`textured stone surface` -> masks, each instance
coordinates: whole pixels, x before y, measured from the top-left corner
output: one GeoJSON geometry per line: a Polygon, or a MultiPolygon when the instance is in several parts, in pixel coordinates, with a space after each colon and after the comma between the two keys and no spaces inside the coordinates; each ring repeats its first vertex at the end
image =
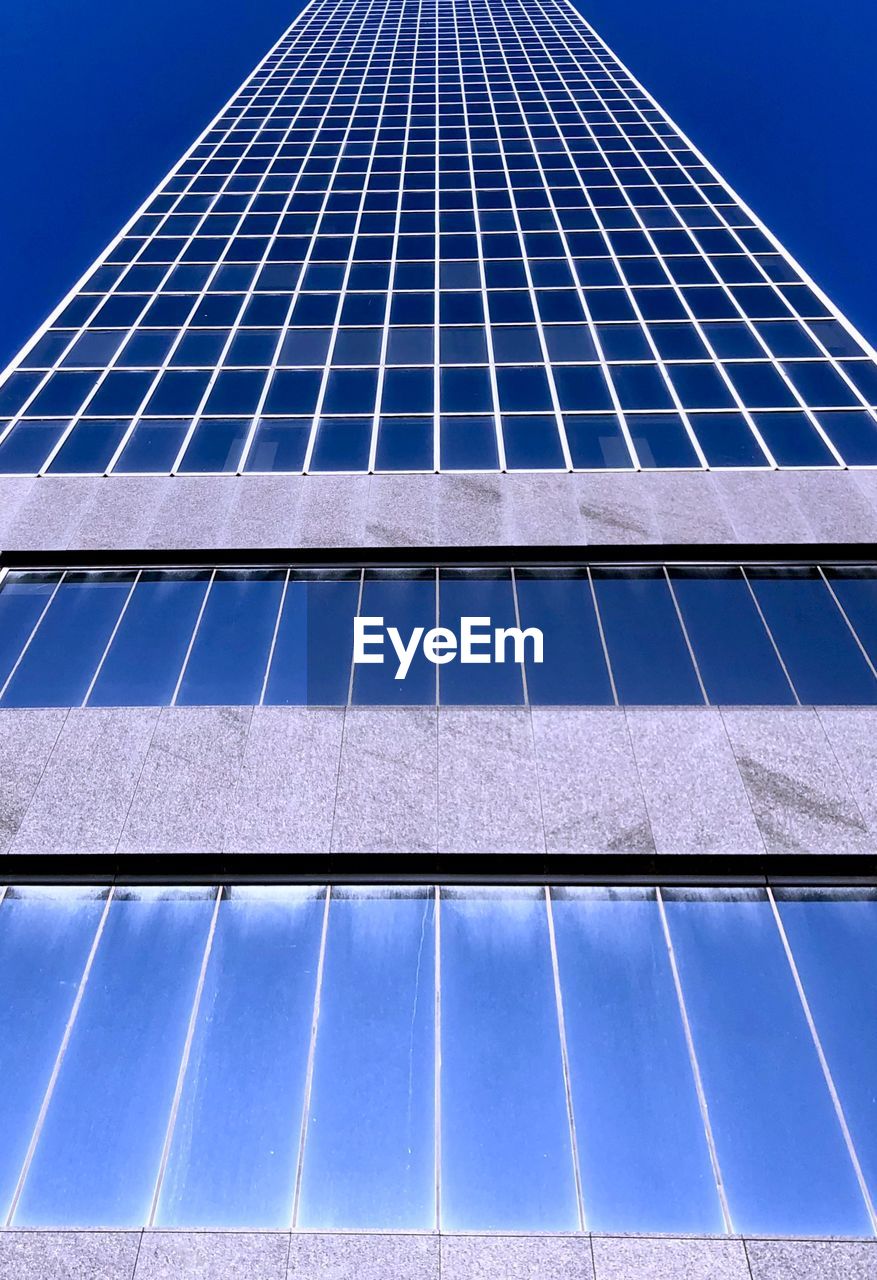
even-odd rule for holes
{"type": "Polygon", "coordinates": [[[0,709],[0,854],[5,853],[23,820],[68,713],[66,709],[0,709]]]}
{"type": "Polygon", "coordinates": [[[507,529],[506,514],[509,507],[507,477],[499,474],[444,474],[435,477],[438,499],[436,515],[439,545],[458,546],[488,546],[504,543],[510,536],[507,529]]]}
{"type": "Polygon", "coordinates": [[[409,547],[440,544],[442,540],[436,517],[437,489],[432,475],[376,475],[371,477],[369,484],[366,517],[365,545],[372,547],[388,546],[409,547]]]}
{"type": "Polygon", "coordinates": [[[616,708],[535,707],[532,716],[547,852],[555,853],[654,852],[654,844],[623,710],[616,708]]]}
{"type": "Polygon", "coordinates": [[[668,544],[685,543],[721,543],[734,541],[734,532],[730,518],[722,504],[714,483],[713,473],[695,473],[660,471],[648,471],[640,474],[637,478],[651,503],[655,516],[661,541],[668,544]]]}
{"type": "Polygon", "coordinates": [[[119,844],[121,852],[210,852],[221,848],[227,814],[241,768],[247,732],[253,712],[253,708],[186,708],[165,708],[160,714],[119,844]]]}
{"type": "Polygon", "coordinates": [[[0,1280],[132,1280],[140,1237],[140,1232],[84,1231],[12,1231],[0,1231],[0,1280]]]}
{"type": "Polygon", "coordinates": [[[175,1232],[145,1231],[143,1237],[135,1273],[135,1280],[253,1280],[285,1280],[289,1238],[286,1233],[211,1232],[175,1232]]]}
{"type": "Polygon", "coordinates": [[[244,483],[238,484],[232,492],[233,499],[228,515],[224,536],[229,547],[245,549],[275,549],[279,547],[296,545],[294,534],[297,526],[298,510],[304,478],[290,475],[254,475],[240,478],[244,483]]]}
{"type": "Polygon", "coordinates": [[[73,541],[84,512],[91,506],[100,487],[105,481],[98,477],[55,476],[36,479],[21,497],[3,533],[3,550],[20,549],[31,551],[48,551],[66,549],[73,541]]]}
{"type": "Polygon", "coordinates": [[[346,712],[332,841],[332,850],[355,852],[367,851],[410,852],[434,850],[436,839],[436,710],[432,707],[352,707],[346,712]]]}
{"type": "Polygon", "coordinates": [[[143,766],[159,715],[158,709],[86,709],[70,710],[11,848],[12,853],[110,853],[115,851],[143,766]]]}
{"type": "Polygon", "coordinates": [[[576,493],[579,513],[583,524],[583,543],[595,545],[634,545],[660,543],[661,536],[656,518],[647,493],[639,484],[640,474],[631,474],[606,472],[576,475],[569,478],[576,493]]]}
{"type": "Polygon", "coordinates": [[[113,476],[110,483],[102,483],[96,486],[92,500],[82,514],[71,543],[77,550],[128,549],[135,550],[144,547],[172,480],[168,477],[156,476],[120,476],[113,476]]]}
{"type": "MultiPolygon", "coordinates": [[[[238,479],[232,476],[176,476],[164,478],[163,496],[158,504],[152,527],[144,542],[145,547],[162,550],[172,548],[206,549],[225,546],[225,529],[230,509],[240,493],[238,479]]],[[[80,535],[85,537],[88,532],[83,523],[80,535]]],[[[102,483],[111,483],[113,478],[109,477],[102,483]]]]}
{"type": "Polygon", "coordinates": [[[824,707],[817,709],[817,714],[852,795],[870,829],[873,844],[877,844],[877,752],[877,709],[870,707],[824,707]]]}
{"type": "Polygon", "coordinates": [[[714,485],[733,526],[735,540],[745,543],[791,543],[812,541],[812,530],[799,504],[798,494],[789,489],[783,478],[787,474],[770,470],[738,472],[728,470],[714,472],[714,485]]]}
{"type": "Polygon", "coordinates": [[[363,1234],[292,1234],[289,1255],[288,1280],[439,1280],[439,1238],[432,1236],[363,1234]]]}
{"type": "Polygon", "coordinates": [[[596,1280],[750,1280],[743,1242],[737,1239],[684,1239],[593,1236],[593,1246],[596,1280]]]}
{"type": "Polygon", "coordinates": [[[441,1243],[441,1280],[592,1280],[593,1274],[590,1243],[588,1237],[552,1236],[444,1236],[441,1243]]]}
{"type": "Polygon", "coordinates": [[[626,717],[655,843],[659,853],[761,853],[765,849],[718,709],[707,707],[678,707],[674,708],[627,708],[626,717]]]}
{"type": "Polygon", "coordinates": [[[526,546],[564,545],[582,536],[583,531],[574,488],[570,484],[568,474],[549,474],[539,475],[510,474],[506,477],[507,503],[505,536],[513,545],[526,546]]]}
{"type": "Polygon", "coordinates": [[[302,486],[292,545],[303,547],[359,547],[365,545],[365,524],[369,477],[365,475],[349,476],[308,476],[302,486]]]}
{"type": "Polygon", "coordinates": [[[877,1241],[811,1241],[747,1240],[746,1245],[752,1280],[877,1280],[877,1241]]]}
{"type": "Polygon", "coordinates": [[[877,537],[877,517],[873,504],[857,481],[856,473],[838,469],[815,471],[789,471],[784,473],[788,478],[787,487],[793,490],[811,530],[811,540],[818,542],[870,542],[877,537]]]}
{"type": "Polygon", "coordinates": [[[343,708],[264,707],[254,709],[223,848],[231,852],[306,852],[327,851],[330,845],[344,716],[343,708]]]}
{"type": "Polygon", "coordinates": [[[530,714],[525,708],[497,707],[442,707],[439,713],[439,822],[438,845],[440,852],[540,852],[545,850],[530,714]]]}
{"type": "Polygon", "coordinates": [[[721,713],[768,852],[857,853],[873,848],[873,840],[855,803],[815,711],[809,708],[732,708],[721,713]]]}

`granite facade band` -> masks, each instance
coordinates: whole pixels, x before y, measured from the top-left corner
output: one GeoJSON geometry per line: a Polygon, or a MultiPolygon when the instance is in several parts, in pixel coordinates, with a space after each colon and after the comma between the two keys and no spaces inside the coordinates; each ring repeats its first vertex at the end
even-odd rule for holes
{"type": "Polygon", "coordinates": [[[508,707],[308,708],[0,709],[0,829],[3,851],[17,854],[150,853],[468,852],[473,853],[874,854],[877,850],[877,710],[866,708],[528,708],[508,707]]]}
{"type": "Polygon", "coordinates": [[[378,1280],[794,1280],[817,1275],[823,1280],[875,1280],[877,1276],[877,1242],[860,1240],[785,1240],[742,1238],[490,1235],[486,1236],[331,1233],[108,1231],[7,1231],[0,1233],[0,1280],[169,1280],[182,1274],[191,1280],[378,1280]]]}
{"type": "Polygon", "coordinates": [[[877,540],[877,475],[875,471],[640,472],[636,473],[280,476],[0,477],[0,549],[8,551],[239,549],[468,546],[583,546],[594,545],[865,543],[877,540]]]}

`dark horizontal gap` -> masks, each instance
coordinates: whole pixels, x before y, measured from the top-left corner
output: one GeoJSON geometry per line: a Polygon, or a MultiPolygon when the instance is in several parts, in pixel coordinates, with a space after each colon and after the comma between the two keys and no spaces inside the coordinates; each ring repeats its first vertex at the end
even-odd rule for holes
{"type": "Polygon", "coordinates": [[[614,853],[581,855],[413,854],[360,853],[354,854],[169,854],[92,854],[8,855],[3,858],[0,881],[7,884],[56,883],[122,884],[371,883],[417,884],[438,882],[446,884],[681,885],[693,886],[784,885],[815,886],[877,885],[877,855],[778,854],[768,855],[651,855],[614,853]]]}
{"type": "Polygon", "coordinates": [[[371,567],[439,566],[486,567],[575,566],[585,564],[659,564],[852,563],[877,561],[877,542],[851,543],[750,544],[742,543],[569,545],[561,546],[460,546],[351,548],[189,549],[66,551],[11,550],[0,553],[0,569],[84,569],[254,566],[371,567]]]}

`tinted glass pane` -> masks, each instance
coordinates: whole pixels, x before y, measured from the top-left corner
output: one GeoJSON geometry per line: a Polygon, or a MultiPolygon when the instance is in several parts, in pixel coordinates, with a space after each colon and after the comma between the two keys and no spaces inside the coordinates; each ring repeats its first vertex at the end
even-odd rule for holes
{"type": "MultiPolygon", "coordinates": [[[[451,661],[439,668],[439,701],[445,704],[514,704],[523,702],[522,667],[513,660],[514,650],[511,642],[505,646],[505,661],[483,661],[495,657],[493,632],[496,627],[511,628],[517,626],[511,578],[509,570],[483,570],[463,571],[447,570],[440,573],[440,623],[460,638],[462,617],[483,619],[477,626],[478,633],[488,635],[490,639],[473,647],[473,655],[482,658],[481,662],[462,662],[458,651],[451,661]]],[[[532,653],[532,642],[527,642],[527,647],[532,653]]]]}
{"type": "Polygon", "coordinates": [[[60,578],[60,574],[20,573],[13,572],[6,577],[0,589],[0,686],[6,680],[21,651],[49,600],[60,578]]]}
{"type": "Polygon", "coordinates": [[[442,1174],[442,1226],[448,1230],[506,1229],[543,1231],[576,1230],[578,1220],[545,902],[540,891],[499,890],[444,891],[441,904],[442,1174]]]}
{"type": "Polygon", "coordinates": [[[873,567],[859,566],[826,567],[825,573],[843,609],[853,626],[859,639],[873,662],[877,661],[877,571],[873,567]]]}
{"type": "Polygon", "coordinates": [[[170,703],[210,578],[210,571],[145,571],[138,581],[89,698],[89,706],[166,705],[170,703]]]}
{"type": "Polygon", "coordinates": [[[522,628],[539,627],[544,635],[544,655],[541,665],[528,660],[526,669],[529,700],[534,704],[606,704],[614,701],[589,583],[586,575],[574,572],[527,570],[518,570],[516,574],[517,594],[522,628]]]}
{"type": "Polygon", "coordinates": [[[353,648],[353,623],[359,596],[359,575],[318,573],[308,575],[303,572],[289,578],[264,698],[265,704],[304,705],[343,705],[347,701],[353,648]]]}
{"type": "Polygon", "coordinates": [[[281,1228],[290,1225],[323,910],[322,891],[293,888],[237,888],[221,903],[156,1222],[166,1226],[281,1228]]]}
{"type": "Polygon", "coordinates": [[[312,1096],[298,1224],[307,1227],[430,1228],[435,1220],[434,1109],[434,906],[430,891],[397,889],[334,892],[330,908],[312,1096]]]}
{"type": "Polygon", "coordinates": [[[754,590],[801,701],[818,704],[877,703],[877,682],[830,592],[815,569],[775,568],[746,569],[754,590]]]}
{"type": "Polygon", "coordinates": [[[661,569],[599,569],[593,571],[594,585],[619,699],[622,703],[643,704],[678,704],[701,703],[703,699],[667,583],[661,569]]]}
{"type": "MultiPolygon", "coordinates": [[[[383,663],[357,664],[354,669],[353,702],[364,704],[419,704],[435,702],[435,666],[425,658],[421,645],[417,645],[405,678],[395,679],[400,663],[386,629],[394,626],[399,633],[401,643],[408,646],[415,628],[420,627],[427,631],[436,625],[436,589],[433,571],[411,571],[366,572],[359,615],[363,617],[383,618],[384,648],[368,647],[369,655],[383,654],[383,663]]],[[[370,629],[379,630],[379,624],[370,625],[370,629]]]]}
{"type": "Polygon", "coordinates": [[[134,574],[116,573],[70,574],[66,575],[9,684],[2,700],[6,706],[77,706],[82,702],[134,580],[134,574]]]}
{"type": "Polygon", "coordinates": [[[553,905],[579,1158],[588,1226],[594,1230],[722,1232],[723,1224],[657,902],[651,890],[558,890],[553,905]]]}
{"type": "Polygon", "coordinates": [[[673,587],[710,701],[719,704],[785,704],[794,702],[794,696],[740,568],[700,567],[695,569],[671,568],[669,572],[673,587]]]}
{"type": "Polygon", "coordinates": [[[139,1226],[147,1220],[213,904],[209,891],[141,890],[113,900],[16,1216],[17,1225],[139,1226]]]}
{"type": "Polygon", "coordinates": [[[0,1080],[0,1121],[4,1138],[0,1147],[0,1205],[5,1218],[23,1162],[103,908],[102,891],[56,888],[43,890],[34,888],[8,892],[0,908],[0,1080]]]}
{"type": "Polygon", "coordinates": [[[760,890],[706,890],[668,895],[667,911],[733,1225],[737,1231],[795,1235],[869,1233],[869,1223],[769,904],[760,890]]]}
{"type": "Polygon", "coordinates": [[[177,699],[178,704],[253,704],[259,701],[281,598],[285,574],[281,571],[253,571],[231,570],[216,573],[201,619],[177,699]]]}
{"type": "Polygon", "coordinates": [[[870,1188],[877,1186],[877,969],[874,962],[877,951],[877,898],[873,890],[848,890],[829,891],[791,890],[778,892],[778,908],[787,936],[863,1171],[870,1188]]]}

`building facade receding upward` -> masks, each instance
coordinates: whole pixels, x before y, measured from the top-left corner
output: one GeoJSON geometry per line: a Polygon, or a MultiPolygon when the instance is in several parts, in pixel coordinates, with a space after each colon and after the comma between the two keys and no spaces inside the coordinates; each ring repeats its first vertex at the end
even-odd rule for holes
{"type": "Polygon", "coordinates": [[[390,1280],[857,1280],[877,1276],[877,1210],[877,360],[875,352],[566,0],[313,0],[0,378],[0,1015],[0,1278],[386,1277],[390,1280]]]}

